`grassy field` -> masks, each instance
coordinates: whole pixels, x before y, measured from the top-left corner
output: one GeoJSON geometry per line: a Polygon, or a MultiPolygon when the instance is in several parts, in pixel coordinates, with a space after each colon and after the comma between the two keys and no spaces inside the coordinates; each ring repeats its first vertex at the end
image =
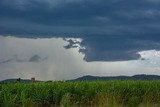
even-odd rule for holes
{"type": "Polygon", "coordinates": [[[87,82],[83,81],[85,82],[60,82],[38,83],[14,83],[0,84],[0,107],[55,107],[59,106],[64,107],[160,107],[160,81],[103,81],[87,82]]]}

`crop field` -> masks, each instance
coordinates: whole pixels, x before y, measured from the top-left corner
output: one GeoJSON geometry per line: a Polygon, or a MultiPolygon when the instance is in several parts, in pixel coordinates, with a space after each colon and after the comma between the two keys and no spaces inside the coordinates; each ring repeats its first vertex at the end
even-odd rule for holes
{"type": "Polygon", "coordinates": [[[160,107],[160,81],[134,81],[130,80],[128,81],[97,81],[89,82],[85,81],[81,82],[50,82],[30,83],[10,83],[0,84],[0,107],[160,107]]]}

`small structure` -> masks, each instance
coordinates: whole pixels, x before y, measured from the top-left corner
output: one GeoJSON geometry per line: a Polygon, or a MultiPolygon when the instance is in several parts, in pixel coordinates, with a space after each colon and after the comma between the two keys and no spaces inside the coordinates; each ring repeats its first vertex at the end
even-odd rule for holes
{"type": "Polygon", "coordinates": [[[35,77],[31,77],[31,82],[34,83],[35,81],[35,77]]]}
{"type": "Polygon", "coordinates": [[[19,78],[18,77],[17,82],[21,82],[21,78],[19,78]]]}

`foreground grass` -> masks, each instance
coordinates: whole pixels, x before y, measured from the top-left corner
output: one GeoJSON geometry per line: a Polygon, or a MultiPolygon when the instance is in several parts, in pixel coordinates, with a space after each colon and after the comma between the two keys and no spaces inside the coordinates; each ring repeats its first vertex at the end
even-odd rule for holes
{"type": "Polygon", "coordinates": [[[85,107],[83,106],[90,107],[160,107],[160,81],[96,81],[94,82],[61,82],[39,83],[16,83],[0,84],[0,107],[48,107],[55,107],[59,106],[66,107],[85,107]]]}

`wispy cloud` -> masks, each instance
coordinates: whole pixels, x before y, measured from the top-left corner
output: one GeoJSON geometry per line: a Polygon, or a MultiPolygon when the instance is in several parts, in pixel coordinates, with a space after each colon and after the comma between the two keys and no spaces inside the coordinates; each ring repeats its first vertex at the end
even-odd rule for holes
{"type": "Polygon", "coordinates": [[[0,60],[0,64],[3,64],[12,62],[16,62],[20,63],[25,62],[40,62],[46,60],[47,60],[48,57],[47,56],[43,58],[42,58],[38,55],[34,55],[31,57],[27,59],[23,59],[25,58],[21,59],[17,57],[19,56],[15,55],[10,59],[6,59],[0,60]]]}

